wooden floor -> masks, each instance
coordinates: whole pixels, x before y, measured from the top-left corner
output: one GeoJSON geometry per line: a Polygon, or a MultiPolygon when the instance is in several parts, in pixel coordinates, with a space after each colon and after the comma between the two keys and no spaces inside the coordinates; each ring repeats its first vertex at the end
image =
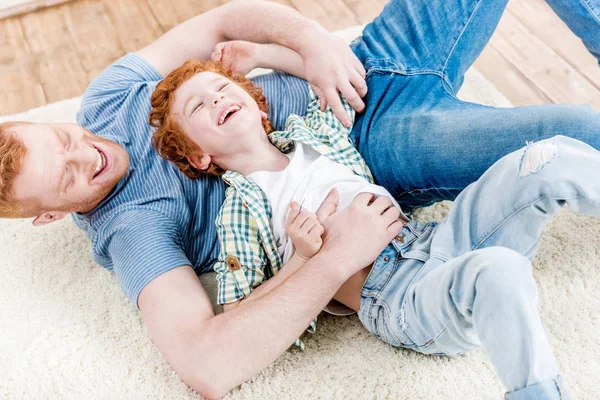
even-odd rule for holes
{"type": "MultiPolygon", "coordinates": [[[[0,21],[0,115],[8,115],[82,94],[89,81],[108,65],[124,54],[141,48],[178,23],[223,3],[228,0],[79,0],[0,21]]],[[[475,65],[515,105],[555,103],[588,103],[600,111],[600,68],[581,43],[542,0],[511,0],[491,41],[475,65]]],[[[351,25],[367,23],[380,13],[386,0],[276,0],[295,8],[308,17],[318,21],[329,30],[337,30],[351,25]]]]}

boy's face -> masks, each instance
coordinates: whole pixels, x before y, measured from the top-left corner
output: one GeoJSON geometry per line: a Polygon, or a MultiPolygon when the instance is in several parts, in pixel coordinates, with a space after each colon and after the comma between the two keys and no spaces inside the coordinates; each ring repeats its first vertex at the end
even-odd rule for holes
{"type": "Polygon", "coordinates": [[[252,133],[256,132],[260,135],[266,136],[262,124],[262,118],[267,118],[252,97],[243,89],[231,80],[219,74],[211,72],[201,72],[182,84],[176,91],[172,112],[183,130],[215,163],[223,156],[231,155],[237,150],[242,148],[244,144],[256,139],[252,133]]]}

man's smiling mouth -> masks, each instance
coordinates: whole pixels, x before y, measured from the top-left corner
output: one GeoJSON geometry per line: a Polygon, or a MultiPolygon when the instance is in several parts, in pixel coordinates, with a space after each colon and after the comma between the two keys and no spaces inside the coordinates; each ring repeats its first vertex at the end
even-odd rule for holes
{"type": "Polygon", "coordinates": [[[226,106],[222,109],[219,115],[218,122],[219,126],[224,124],[228,119],[230,117],[234,114],[241,109],[241,107],[237,105],[233,104],[232,105],[226,106]]]}
{"type": "Polygon", "coordinates": [[[98,157],[95,170],[93,177],[94,178],[96,178],[105,168],[107,164],[106,159],[106,157],[102,151],[95,147],[94,147],[98,153],[98,157]]]}

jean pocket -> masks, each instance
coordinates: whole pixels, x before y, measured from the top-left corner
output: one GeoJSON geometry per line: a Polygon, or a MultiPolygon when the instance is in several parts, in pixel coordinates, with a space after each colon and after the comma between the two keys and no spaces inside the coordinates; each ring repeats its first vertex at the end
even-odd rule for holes
{"type": "Polygon", "coordinates": [[[389,329],[390,319],[390,312],[389,308],[381,304],[375,304],[373,303],[370,308],[370,312],[365,316],[360,318],[364,326],[378,339],[393,346],[399,347],[403,345],[399,338],[389,329]]]}

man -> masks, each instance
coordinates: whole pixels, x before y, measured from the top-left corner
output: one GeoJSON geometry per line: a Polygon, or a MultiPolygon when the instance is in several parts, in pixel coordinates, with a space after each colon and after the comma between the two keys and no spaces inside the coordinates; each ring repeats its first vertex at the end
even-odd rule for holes
{"type": "MultiPolygon", "coordinates": [[[[36,216],[35,225],[51,222],[77,210],[75,221],[93,238],[95,260],[115,272],[127,295],[138,304],[155,343],[184,381],[206,397],[218,397],[264,368],[293,342],[346,278],[382,249],[391,234],[388,221],[375,217],[367,204],[356,204],[358,218],[336,213],[325,221],[326,235],[323,250],[281,285],[260,300],[215,317],[205,293],[194,274],[209,269],[216,253],[213,222],[224,189],[216,179],[191,183],[161,162],[150,148],[151,132],[146,122],[150,95],[158,80],[188,58],[208,58],[216,42],[237,38],[258,42],[272,41],[291,47],[304,58],[307,77],[344,121],[335,98],[339,89],[357,110],[362,110],[362,69],[337,41],[295,14],[276,5],[247,2],[230,4],[184,23],[151,45],[114,63],[89,86],[77,118],[81,125],[108,140],[104,140],[75,125],[16,125],[4,130],[1,152],[13,148],[11,158],[0,152],[3,164],[12,167],[1,172],[6,216],[36,216]],[[368,237],[361,234],[370,230],[378,233],[368,237]]],[[[445,198],[453,198],[503,154],[521,147],[526,140],[539,140],[561,132],[600,148],[600,116],[587,107],[548,106],[501,110],[461,102],[453,96],[460,86],[463,75],[488,40],[507,2],[499,1],[406,2],[393,0],[353,47],[369,74],[390,74],[367,92],[368,112],[359,116],[351,136],[378,179],[408,209],[445,198]],[[406,27],[382,38],[378,25],[406,27]],[[411,159],[403,158],[403,149],[410,149],[411,159]],[[405,63],[390,62],[391,54],[405,63]]],[[[271,119],[279,129],[288,112],[299,112],[306,107],[306,84],[282,74],[259,79],[272,103],[271,119]],[[302,99],[284,106],[282,100],[302,99]]],[[[557,2],[553,5],[597,55],[596,17],[588,11],[587,3],[557,2]]]]}

